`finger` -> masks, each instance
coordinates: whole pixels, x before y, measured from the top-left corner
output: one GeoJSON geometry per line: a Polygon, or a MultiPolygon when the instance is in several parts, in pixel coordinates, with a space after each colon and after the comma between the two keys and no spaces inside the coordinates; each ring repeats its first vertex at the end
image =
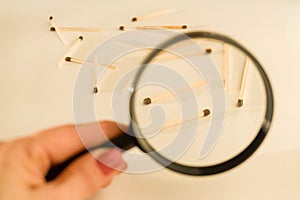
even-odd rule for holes
{"type": "Polygon", "coordinates": [[[75,161],[62,172],[54,181],[50,183],[48,187],[54,190],[57,196],[61,199],[85,199],[89,197],[100,189],[108,185],[112,181],[113,177],[122,171],[126,169],[127,165],[123,160],[121,156],[121,152],[115,149],[112,149],[101,155],[97,160],[91,154],[87,154],[79,158],[75,161]]]}
{"type": "Polygon", "coordinates": [[[45,151],[49,159],[52,164],[57,164],[62,162],[84,150],[88,146],[86,145],[101,144],[106,140],[117,136],[122,134],[123,132],[120,128],[125,127],[119,125],[114,122],[105,121],[98,123],[93,123],[75,126],[76,125],[72,125],[64,126],[44,131],[38,134],[34,137],[35,141],[35,144],[40,145],[45,151]]]}
{"type": "Polygon", "coordinates": [[[0,140],[0,149],[6,144],[8,143],[5,142],[1,142],[0,140]]]}

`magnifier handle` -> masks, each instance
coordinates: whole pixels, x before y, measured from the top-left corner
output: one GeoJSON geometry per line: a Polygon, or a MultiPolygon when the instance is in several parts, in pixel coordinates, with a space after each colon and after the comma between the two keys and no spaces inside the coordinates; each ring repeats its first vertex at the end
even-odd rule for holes
{"type": "Polygon", "coordinates": [[[50,181],[57,177],[66,167],[76,159],[81,156],[90,151],[98,148],[104,148],[119,147],[121,151],[125,151],[128,150],[133,147],[137,145],[135,137],[132,136],[125,133],[99,146],[97,146],[87,150],[85,150],[74,156],[62,163],[51,167],[46,176],[45,175],[46,181],[50,181]]]}

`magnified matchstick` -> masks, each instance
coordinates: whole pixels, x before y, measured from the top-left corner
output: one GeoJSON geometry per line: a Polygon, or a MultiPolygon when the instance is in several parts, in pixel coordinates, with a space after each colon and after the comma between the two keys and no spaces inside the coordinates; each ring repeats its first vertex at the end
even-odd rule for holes
{"type": "Polygon", "coordinates": [[[174,92],[175,93],[168,91],[154,96],[148,97],[147,96],[144,100],[143,98],[143,104],[146,105],[152,104],[160,101],[165,100],[178,94],[183,93],[192,89],[194,89],[205,85],[205,82],[203,81],[199,81],[190,85],[190,87],[180,89],[174,92]]]}
{"type": "Polygon", "coordinates": [[[206,50],[205,48],[205,51],[207,54],[211,54],[212,53],[212,49],[211,48],[207,48],[206,50]]]}
{"type": "MultiPolygon", "coordinates": [[[[183,59],[182,57],[175,54],[164,54],[166,55],[156,57],[153,59],[154,61],[159,62],[169,61],[183,59]]],[[[213,50],[210,48],[208,48],[203,51],[205,52],[198,52],[198,51],[190,53],[185,55],[185,57],[196,56],[208,55],[212,54],[213,50]]]]}
{"type": "Polygon", "coordinates": [[[57,27],[55,28],[56,27],[51,27],[50,30],[52,31],[56,31],[56,28],[58,28],[59,31],[64,32],[101,32],[101,29],[97,27],[57,27]]]}
{"type": "Polygon", "coordinates": [[[59,29],[56,25],[54,21],[54,20],[53,16],[50,16],[49,18],[51,26],[50,30],[53,31],[54,31],[58,34],[57,35],[65,47],[66,45],[67,47],[67,44],[65,40],[63,38],[59,29]]]}
{"type": "Polygon", "coordinates": [[[187,29],[187,25],[169,25],[171,26],[165,25],[167,26],[143,26],[131,27],[119,26],[119,30],[123,31],[127,30],[142,29],[187,29]]]}
{"type": "MultiPolygon", "coordinates": [[[[98,93],[97,80],[97,67],[98,66],[94,65],[92,67],[93,72],[92,77],[92,84],[94,85],[93,89],[93,93],[96,94],[98,93]]],[[[98,57],[94,57],[94,61],[92,62],[97,63],[98,63],[98,57]]]]}
{"type": "Polygon", "coordinates": [[[224,83],[225,91],[227,91],[228,93],[229,89],[229,48],[228,44],[224,43],[224,50],[223,55],[224,59],[223,57],[224,63],[224,83]]]}
{"type": "Polygon", "coordinates": [[[134,22],[143,20],[148,19],[154,18],[157,17],[164,15],[170,14],[176,12],[176,9],[172,8],[174,9],[169,9],[160,11],[155,13],[148,14],[143,16],[140,16],[132,17],[131,21],[134,22]]]}
{"type": "Polygon", "coordinates": [[[150,97],[148,97],[144,99],[143,102],[144,105],[148,105],[152,103],[152,101],[150,97]]]}
{"type": "Polygon", "coordinates": [[[188,119],[184,121],[177,120],[167,123],[162,129],[162,130],[167,129],[172,127],[177,126],[184,123],[200,118],[206,117],[210,115],[211,111],[209,109],[205,109],[201,111],[198,116],[188,119]]]}
{"type": "Polygon", "coordinates": [[[245,63],[243,74],[243,76],[241,82],[239,97],[237,102],[237,106],[240,107],[242,107],[244,102],[244,95],[245,87],[248,75],[250,61],[248,57],[247,56],[245,63]]]}
{"type": "Polygon", "coordinates": [[[98,87],[94,87],[93,90],[93,91],[95,94],[98,93],[98,87]]]}
{"type": "Polygon", "coordinates": [[[64,59],[68,62],[70,62],[78,64],[86,64],[92,66],[97,66],[106,67],[113,70],[117,70],[117,67],[115,66],[104,64],[97,63],[85,62],[84,60],[76,58],[71,57],[67,57],[64,59]]]}
{"type": "MultiPolygon", "coordinates": [[[[177,120],[172,121],[168,123],[160,129],[161,131],[182,124],[201,118],[207,117],[212,114],[211,113],[210,109],[205,109],[201,111],[198,116],[195,116],[190,118],[183,121],[177,120]]],[[[247,107],[249,108],[244,108],[248,111],[257,111],[263,109],[260,107],[247,107]]],[[[230,109],[230,110],[225,111],[231,114],[231,115],[238,114],[240,113],[238,111],[234,109],[230,109]]],[[[214,112],[214,116],[223,115],[223,112],[214,112]]],[[[153,132],[159,131],[157,130],[156,130],[149,131],[152,135],[153,132]]],[[[148,133],[148,130],[147,132],[148,133]]]]}
{"type": "Polygon", "coordinates": [[[62,67],[66,61],[66,57],[70,57],[81,45],[83,40],[83,38],[84,37],[80,36],[76,39],[75,39],[63,56],[59,61],[58,64],[58,66],[62,67]]]}

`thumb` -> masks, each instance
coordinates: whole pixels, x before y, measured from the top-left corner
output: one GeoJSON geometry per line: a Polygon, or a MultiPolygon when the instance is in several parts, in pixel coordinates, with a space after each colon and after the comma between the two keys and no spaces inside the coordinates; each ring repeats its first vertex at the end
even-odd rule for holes
{"type": "Polygon", "coordinates": [[[82,200],[90,197],[100,189],[110,184],[113,178],[122,171],[126,169],[127,167],[126,163],[123,161],[121,152],[116,149],[110,149],[96,159],[92,154],[88,153],[82,156],[76,160],[71,164],[53,181],[49,183],[50,192],[53,193],[53,188],[58,199],[82,200]]]}

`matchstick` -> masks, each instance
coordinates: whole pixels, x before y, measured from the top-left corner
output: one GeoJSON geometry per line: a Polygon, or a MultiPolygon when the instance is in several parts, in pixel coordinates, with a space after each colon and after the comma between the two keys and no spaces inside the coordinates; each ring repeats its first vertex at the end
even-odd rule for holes
{"type": "Polygon", "coordinates": [[[59,67],[62,67],[66,61],[66,57],[68,57],[72,56],[73,53],[81,46],[83,39],[82,35],[81,37],[80,35],[79,37],[75,39],[63,56],[59,61],[58,63],[57,63],[59,67]]]}
{"type": "MultiPolygon", "coordinates": [[[[176,60],[183,59],[182,57],[175,54],[166,54],[160,57],[159,56],[155,58],[154,57],[154,61],[160,62],[176,60]]],[[[187,56],[185,57],[192,56],[199,56],[208,55],[212,54],[213,50],[210,48],[208,48],[203,51],[205,52],[196,52],[190,53],[184,56],[187,56]]]]}
{"type": "Polygon", "coordinates": [[[144,16],[140,16],[132,17],[131,21],[133,22],[140,21],[153,18],[169,14],[176,12],[176,9],[172,8],[172,9],[163,10],[158,12],[145,15],[144,16]]]}
{"type": "Polygon", "coordinates": [[[181,124],[183,124],[191,121],[194,120],[201,118],[203,118],[209,116],[211,112],[209,109],[205,109],[203,110],[196,116],[189,119],[183,121],[177,120],[172,121],[168,123],[159,130],[146,131],[148,132],[146,133],[152,134],[154,132],[158,131],[162,131],[166,129],[173,128],[171,127],[177,126],[181,124]]]}
{"type": "Polygon", "coordinates": [[[141,29],[186,29],[188,28],[187,25],[164,25],[166,26],[162,25],[164,26],[143,26],[131,27],[119,26],[119,28],[118,29],[122,31],[128,30],[141,29]]]}
{"type": "Polygon", "coordinates": [[[140,29],[187,29],[187,25],[169,25],[165,26],[138,26],[135,28],[140,29]]]}
{"type": "Polygon", "coordinates": [[[51,26],[50,30],[52,31],[54,30],[57,34],[57,35],[65,47],[66,45],[67,47],[67,44],[65,40],[63,38],[59,29],[56,25],[54,21],[54,20],[53,16],[50,16],[49,18],[51,26]]]}
{"type": "Polygon", "coordinates": [[[228,44],[224,43],[224,50],[223,54],[224,66],[224,87],[226,92],[229,92],[229,48],[228,44]]]}
{"type": "Polygon", "coordinates": [[[245,64],[244,68],[243,75],[241,82],[240,90],[238,99],[237,104],[238,107],[242,107],[244,103],[244,97],[245,87],[248,75],[249,68],[250,62],[249,58],[247,56],[246,58],[245,64]]]}
{"type": "Polygon", "coordinates": [[[211,54],[212,53],[212,49],[210,48],[206,48],[205,50],[206,54],[211,54]]]}
{"type": "Polygon", "coordinates": [[[123,26],[119,26],[119,30],[124,31],[125,29],[125,27],[123,26]]]}
{"type": "Polygon", "coordinates": [[[89,62],[85,62],[84,60],[76,58],[71,57],[67,57],[64,59],[68,62],[70,62],[78,64],[86,64],[90,66],[97,66],[106,67],[113,70],[117,70],[117,67],[115,66],[105,64],[93,63],[89,62]]]}
{"type": "MultiPolygon", "coordinates": [[[[94,86],[93,90],[94,94],[97,94],[98,93],[97,80],[97,68],[94,64],[93,66],[93,82],[94,86]]],[[[95,58],[94,63],[97,63],[97,58],[95,58]]]]}
{"type": "Polygon", "coordinates": [[[179,94],[190,90],[193,89],[206,85],[204,81],[199,81],[190,85],[190,87],[181,89],[175,92],[174,93],[169,91],[167,92],[162,93],[155,96],[145,98],[143,101],[144,106],[145,105],[148,105],[154,103],[164,100],[165,100],[171,97],[179,94]]]}
{"type": "Polygon", "coordinates": [[[63,32],[101,32],[101,29],[97,27],[56,27],[55,29],[55,27],[51,27],[50,30],[52,31],[56,31],[56,28],[60,31],[63,32]]]}
{"type": "Polygon", "coordinates": [[[96,85],[93,89],[93,91],[95,94],[99,92],[97,91],[99,91],[97,86],[96,85]]]}

